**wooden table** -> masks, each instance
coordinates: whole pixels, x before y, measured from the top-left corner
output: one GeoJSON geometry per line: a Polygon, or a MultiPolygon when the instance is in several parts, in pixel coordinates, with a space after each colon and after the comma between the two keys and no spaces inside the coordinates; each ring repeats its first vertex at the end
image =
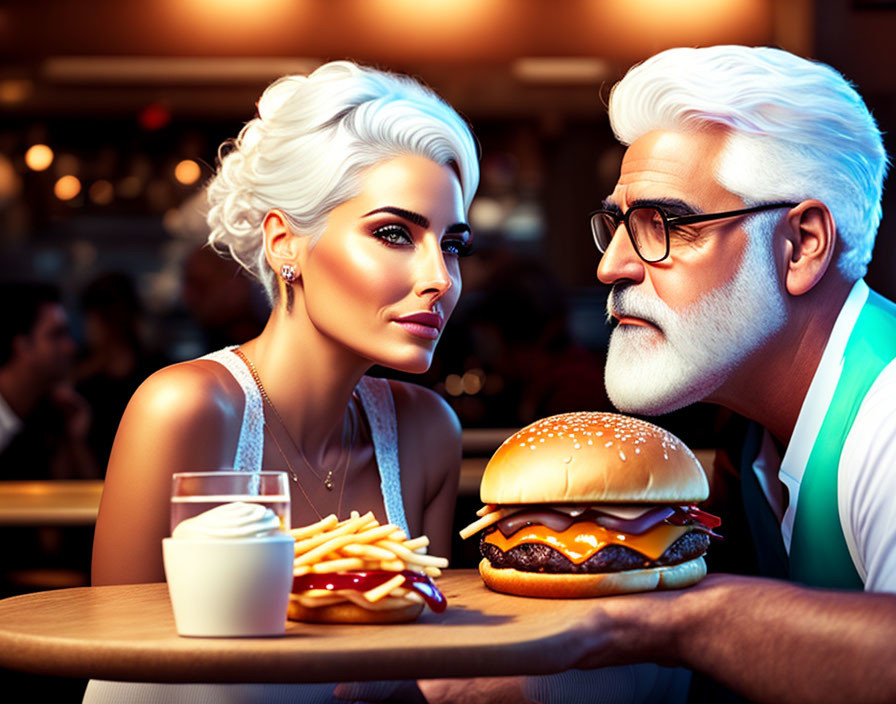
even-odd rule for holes
{"type": "Polygon", "coordinates": [[[38,674],[131,681],[190,682],[323,682],[344,680],[349,671],[353,680],[409,679],[422,677],[495,676],[514,674],[545,674],[569,668],[576,636],[570,630],[595,603],[592,599],[537,599],[507,596],[486,589],[475,570],[449,570],[437,581],[448,600],[449,607],[442,615],[426,611],[416,623],[393,625],[325,625],[288,622],[286,636],[263,638],[189,638],[177,636],[165,583],[77,588],[23,595],[0,601],[0,666],[38,674]]]}
{"type": "Polygon", "coordinates": [[[41,481],[0,481],[0,525],[39,526],[54,526],[93,525],[96,521],[103,485],[103,480],[51,480],[41,481]]]}

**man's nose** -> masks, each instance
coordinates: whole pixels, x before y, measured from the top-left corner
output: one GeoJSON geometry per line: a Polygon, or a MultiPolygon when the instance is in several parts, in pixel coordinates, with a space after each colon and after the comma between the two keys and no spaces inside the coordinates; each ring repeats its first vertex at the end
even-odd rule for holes
{"type": "Polygon", "coordinates": [[[603,283],[611,284],[624,280],[640,283],[644,277],[644,263],[637,253],[623,223],[620,223],[606,250],[602,256],[597,269],[597,279],[603,283]]]}

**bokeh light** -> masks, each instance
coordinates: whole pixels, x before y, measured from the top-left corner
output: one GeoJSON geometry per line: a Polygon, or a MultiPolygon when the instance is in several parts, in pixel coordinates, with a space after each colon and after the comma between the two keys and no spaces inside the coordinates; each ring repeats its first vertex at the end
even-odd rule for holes
{"type": "Polygon", "coordinates": [[[59,178],[54,185],[54,194],[59,200],[68,201],[76,197],[81,191],[81,183],[79,179],[72,175],[66,175],[59,178]]]}
{"type": "Polygon", "coordinates": [[[34,144],[25,152],[25,162],[28,167],[35,171],[44,171],[52,164],[54,157],[53,150],[48,146],[44,144],[34,144]]]}
{"type": "Polygon", "coordinates": [[[188,159],[180,161],[176,166],[174,173],[176,180],[183,185],[191,185],[198,181],[201,173],[199,165],[193,160],[188,159]]]}

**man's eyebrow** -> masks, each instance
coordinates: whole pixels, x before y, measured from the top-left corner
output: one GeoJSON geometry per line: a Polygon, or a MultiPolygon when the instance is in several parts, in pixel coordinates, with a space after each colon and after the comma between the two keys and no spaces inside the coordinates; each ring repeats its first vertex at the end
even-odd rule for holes
{"type": "Polygon", "coordinates": [[[609,198],[605,198],[601,203],[601,209],[610,211],[612,212],[621,213],[621,209],[614,201],[609,198]]]}
{"type": "Polygon", "coordinates": [[[424,229],[428,229],[430,225],[429,219],[420,214],[400,208],[391,206],[384,206],[364,214],[363,217],[367,217],[379,213],[387,213],[395,215],[404,219],[424,229]]]}
{"type": "Polygon", "coordinates": [[[670,216],[677,217],[691,215],[702,214],[703,210],[695,206],[680,199],[672,198],[660,198],[654,199],[649,198],[634,200],[629,207],[638,206],[650,206],[659,208],[665,213],[670,216]]]}
{"type": "MultiPolygon", "coordinates": [[[[404,219],[422,228],[427,229],[430,227],[430,220],[421,214],[401,208],[390,206],[384,206],[364,214],[363,217],[367,217],[379,213],[387,213],[395,215],[404,219]]],[[[453,234],[465,232],[472,232],[470,225],[462,222],[449,226],[446,230],[446,234],[453,234]]]]}

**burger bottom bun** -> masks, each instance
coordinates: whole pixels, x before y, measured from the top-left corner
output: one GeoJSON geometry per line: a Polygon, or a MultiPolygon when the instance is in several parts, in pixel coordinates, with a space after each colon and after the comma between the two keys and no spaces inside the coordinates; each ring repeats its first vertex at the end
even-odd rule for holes
{"type": "Polygon", "coordinates": [[[294,621],[299,621],[323,623],[370,624],[409,622],[415,620],[424,608],[422,603],[409,602],[405,605],[398,608],[372,610],[364,608],[348,601],[319,607],[305,607],[294,596],[290,595],[287,610],[287,619],[294,621]]]}
{"type": "Polygon", "coordinates": [[[486,585],[495,591],[524,596],[566,598],[589,597],[657,590],[682,588],[699,582],[707,573],[703,556],[675,565],[615,572],[588,574],[563,574],[528,572],[508,568],[504,569],[495,568],[484,558],[479,565],[479,572],[486,585]]]}

